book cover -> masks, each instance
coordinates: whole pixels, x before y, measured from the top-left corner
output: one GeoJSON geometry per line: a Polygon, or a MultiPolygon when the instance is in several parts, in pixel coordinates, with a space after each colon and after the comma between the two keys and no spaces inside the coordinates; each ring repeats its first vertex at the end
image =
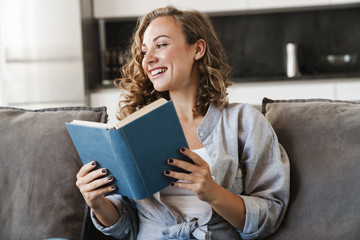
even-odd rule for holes
{"type": "Polygon", "coordinates": [[[186,140],[172,101],[168,101],[152,110],[148,111],[117,129],[106,128],[94,126],[87,126],[69,123],[65,123],[67,128],[82,161],[85,164],[92,161],[97,161],[98,167],[108,169],[108,173],[115,177],[113,183],[117,186],[116,193],[137,199],[144,199],[161,190],[174,180],[164,175],[163,172],[168,169],[172,170],[181,171],[181,170],[167,164],[167,159],[174,158],[185,160],[191,162],[191,160],[180,153],[179,148],[183,146],[188,147],[186,140]]]}

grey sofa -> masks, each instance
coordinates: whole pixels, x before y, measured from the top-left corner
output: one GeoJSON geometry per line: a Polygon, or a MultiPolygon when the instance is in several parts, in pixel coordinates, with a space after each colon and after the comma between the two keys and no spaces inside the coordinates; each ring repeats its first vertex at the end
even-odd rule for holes
{"type": "Polygon", "coordinates": [[[50,238],[62,238],[74,240],[82,239],[89,230],[89,221],[86,220],[88,212],[85,202],[75,185],[76,175],[82,164],[66,130],[65,123],[75,119],[103,122],[107,121],[106,107],[99,108],[79,107],[43,109],[36,111],[2,107],[0,111],[0,234],[0,240],[20,240],[24,239],[39,240],[50,238]]]}
{"type": "Polygon", "coordinates": [[[333,240],[337,239],[346,240],[353,240],[360,239],[360,106],[359,102],[334,101],[323,99],[319,99],[275,101],[268,99],[263,99],[263,112],[274,128],[281,143],[287,151],[290,160],[291,178],[291,186],[289,207],[280,228],[269,239],[273,240],[294,239],[317,240],[333,240]]]}
{"type": "MultiPolygon", "coordinates": [[[[360,144],[360,103],[333,101],[324,99],[304,100],[277,100],[263,99],[263,113],[273,126],[289,156],[291,164],[291,196],[288,210],[282,223],[277,232],[268,238],[272,240],[292,239],[311,240],[334,239],[351,240],[360,239],[360,144]]],[[[0,107],[0,239],[12,240],[57,238],[65,238],[70,240],[89,239],[110,239],[94,229],[88,216],[88,209],[75,185],[75,176],[81,166],[81,162],[66,130],[65,123],[74,119],[78,119],[107,122],[106,108],[86,108],[60,108],[35,111],[0,107]]]]}

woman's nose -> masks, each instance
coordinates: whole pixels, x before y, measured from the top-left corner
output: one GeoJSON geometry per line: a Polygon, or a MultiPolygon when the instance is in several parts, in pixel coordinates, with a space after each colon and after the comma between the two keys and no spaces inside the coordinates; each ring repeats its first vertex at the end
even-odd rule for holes
{"type": "Polygon", "coordinates": [[[156,56],[152,50],[148,50],[148,51],[145,55],[143,59],[144,63],[149,64],[149,63],[153,63],[157,61],[157,57],[156,56]]]}

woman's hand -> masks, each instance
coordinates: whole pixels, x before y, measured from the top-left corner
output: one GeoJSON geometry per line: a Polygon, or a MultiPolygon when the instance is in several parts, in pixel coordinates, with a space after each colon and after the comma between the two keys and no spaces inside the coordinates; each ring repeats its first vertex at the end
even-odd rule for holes
{"type": "Polygon", "coordinates": [[[104,176],[108,173],[106,169],[101,169],[93,170],[96,166],[96,162],[94,161],[84,165],[79,171],[76,177],[77,177],[76,185],[79,189],[84,199],[90,208],[97,209],[101,206],[105,199],[104,194],[108,193],[116,189],[116,185],[107,186],[103,186],[113,181],[113,176],[104,176]]]}
{"type": "Polygon", "coordinates": [[[179,167],[192,173],[192,174],[183,173],[166,170],[165,175],[181,180],[185,181],[187,182],[176,182],[172,183],[173,186],[190,190],[196,194],[200,200],[205,201],[221,216],[225,219],[237,229],[243,230],[245,223],[245,216],[246,212],[244,203],[241,197],[236,195],[228,190],[217,184],[213,179],[207,162],[195,153],[190,150],[185,148],[181,148],[180,151],[194,161],[194,164],[175,159],[168,159],[168,164],[179,167]]]}
{"type": "Polygon", "coordinates": [[[104,197],[104,194],[114,191],[117,187],[115,185],[103,186],[113,181],[113,176],[106,176],[107,170],[103,168],[101,169],[93,170],[96,166],[96,162],[94,161],[84,165],[79,171],[77,175],[77,179],[76,184],[88,205],[92,210],[98,220],[106,227],[113,225],[119,218],[120,214],[110,200],[104,197]]]}
{"type": "Polygon", "coordinates": [[[215,198],[213,189],[217,186],[217,183],[213,180],[208,163],[202,159],[199,155],[186,148],[182,147],[180,150],[183,154],[193,160],[194,164],[189,163],[185,161],[174,159],[169,159],[168,164],[178,167],[187,171],[191,172],[191,174],[184,173],[173,171],[165,171],[165,175],[171,177],[181,180],[186,182],[174,182],[170,184],[175,187],[187,189],[193,191],[197,196],[200,200],[205,201],[209,203],[215,198]]]}

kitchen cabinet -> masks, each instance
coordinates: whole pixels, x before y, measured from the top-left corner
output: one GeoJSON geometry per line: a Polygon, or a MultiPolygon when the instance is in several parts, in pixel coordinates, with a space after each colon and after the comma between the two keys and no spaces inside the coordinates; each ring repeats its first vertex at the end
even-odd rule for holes
{"type": "Polygon", "coordinates": [[[145,14],[154,9],[160,7],[164,7],[170,5],[174,6],[180,9],[186,10],[193,9],[203,12],[209,13],[216,12],[222,12],[237,11],[246,10],[247,4],[247,0],[227,0],[225,5],[223,1],[213,0],[154,0],[150,1],[144,0],[131,1],[121,0],[93,0],[94,12],[95,18],[116,18],[137,17],[141,15],[145,14]]]}
{"type": "Polygon", "coordinates": [[[213,0],[169,0],[167,4],[172,5],[180,9],[187,10],[192,10],[194,9],[203,12],[207,13],[222,12],[226,12],[243,11],[247,9],[247,0],[227,0],[225,1],[213,0]]]}
{"type": "Polygon", "coordinates": [[[329,3],[333,5],[340,4],[344,4],[359,3],[360,5],[360,0],[329,0],[329,3]]]}
{"type": "Polygon", "coordinates": [[[305,8],[323,6],[342,4],[356,3],[360,3],[360,0],[228,0],[224,1],[214,0],[154,0],[150,1],[144,0],[135,0],[131,1],[123,0],[93,0],[94,14],[94,18],[128,18],[130,17],[135,18],[148,12],[156,8],[171,5],[185,10],[192,9],[207,13],[231,13],[238,12],[236,13],[244,12],[248,10],[271,10],[301,8],[305,8]]]}
{"type": "Polygon", "coordinates": [[[337,100],[341,100],[360,101],[360,78],[354,78],[352,79],[320,80],[316,81],[311,80],[297,81],[287,81],[252,83],[236,83],[228,88],[228,96],[230,102],[242,102],[251,104],[256,106],[260,106],[264,97],[275,99],[295,99],[318,98],[323,98],[337,100]]]}
{"type": "Polygon", "coordinates": [[[260,9],[270,9],[289,8],[305,7],[320,6],[327,5],[329,4],[329,0],[248,0],[248,8],[249,10],[260,9]]]}
{"type": "Polygon", "coordinates": [[[257,106],[261,105],[263,97],[266,97],[274,99],[289,99],[318,98],[322,98],[335,99],[335,95],[336,87],[333,82],[321,81],[288,81],[284,82],[280,81],[278,82],[272,82],[250,83],[236,83],[228,88],[228,96],[230,102],[239,102],[248,103],[257,106]]]}
{"type": "Polygon", "coordinates": [[[155,8],[167,6],[169,0],[150,0],[152,1],[144,0],[129,1],[127,0],[93,0],[94,16],[96,18],[127,18],[131,17],[135,18],[139,16],[147,13],[155,8]]]}
{"type": "Polygon", "coordinates": [[[352,100],[360,101],[360,78],[351,78],[353,79],[318,80],[288,81],[249,83],[236,83],[228,88],[228,96],[230,102],[245,102],[257,106],[261,105],[263,97],[266,97],[274,99],[296,99],[319,98],[323,98],[337,100],[352,100]]]}
{"type": "Polygon", "coordinates": [[[360,5],[360,0],[248,0],[247,8],[250,10],[257,10],[276,9],[291,8],[318,7],[332,5],[340,5],[344,4],[359,3],[360,5]]]}
{"type": "Polygon", "coordinates": [[[351,80],[347,80],[343,79],[345,80],[339,81],[336,84],[336,90],[337,88],[336,95],[336,99],[343,100],[356,100],[356,101],[360,100],[360,79],[351,80]]]}

